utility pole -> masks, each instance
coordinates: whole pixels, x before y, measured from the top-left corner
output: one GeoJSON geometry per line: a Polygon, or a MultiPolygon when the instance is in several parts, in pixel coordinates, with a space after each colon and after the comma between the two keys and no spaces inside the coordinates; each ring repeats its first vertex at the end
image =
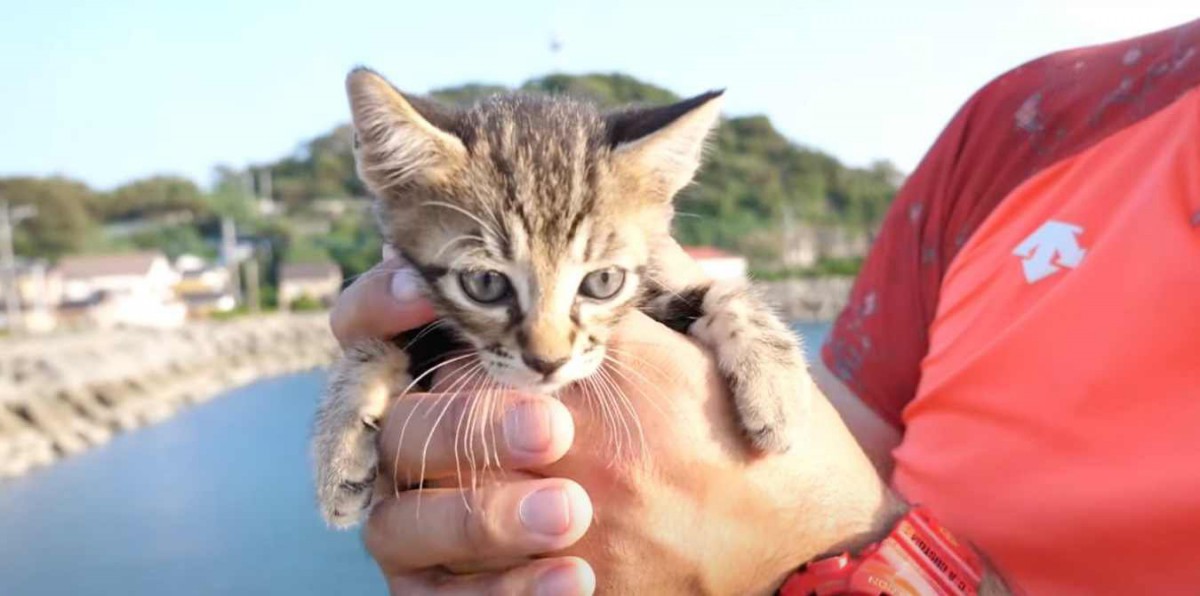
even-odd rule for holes
{"type": "Polygon", "coordinates": [[[256,255],[253,254],[244,261],[246,284],[246,299],[248,310],[252,313],[258,313],[260,310],[260,293],[259,288],[260,284],[258,263],[256,255]]]}
{"type": "Polygon", "coordinates": [[[790,260],[791,247],[793,246],[793,215],[791,206],[786,204],[782,206],[781,231],[781,240],[779,264],[781,268],[786,268],[790,260]]]}
{"type": "Polygon", "coordinates": [[[221,257],[228,272],[230,280],[230,289],[238,303],[242,303],[241,279],[237,251],[237,240],[236,225],[232,217],[223,217],[221,221],[221,257]]]}
{"type": "Polygon", "coordinates": [[[13,243],[13,227],[21,221],[36,216],[37,212],[35,207],[26,205],[12,208],[8,202],[0,196],[0,269],[2,269],[4,288],[5,311],[8,330],[13,334],[19,333],[23,327],[22,322],[19,291],[17,287],[15,257],[13,243]]]}
{"type": "Polygon", "coordinates": [[[269,202],[273,200],[272,196],[273,192],[272,184],[273,182],[270,167],[264,167],[258,170],[257,174],[258,184],[257,182],[258,197],[262,200],[269,202]]]}

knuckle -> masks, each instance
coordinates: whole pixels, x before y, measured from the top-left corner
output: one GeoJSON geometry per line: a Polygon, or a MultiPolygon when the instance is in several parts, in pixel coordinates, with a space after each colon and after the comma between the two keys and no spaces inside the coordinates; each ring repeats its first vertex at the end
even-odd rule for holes
{"type": "Polygon", "coordinates": [[[381,566],[387,568],[388,562],[384,560],[387,546],[389,542],[387,538],[387,513],[391,508],[392,501],[388,499],[379,503],[370,513],[363,528],[362,539],[365,549],[381,566]]]}
{"type": "Polygon", "coordinates": [[[344,314],[336,301],[328,316],[328,326],[333,335],[338,339],[342,339],[344,327],[344,314]]]}
{"type": "Polygon", "coordinates": [[[504,532],[497,513],[492,492],[487,490],[473,490],[468,492],[466,498],[467,506],[463,508],[462,530],[464,542],[469,548],[485,552],[504,542],[504,532]]]}

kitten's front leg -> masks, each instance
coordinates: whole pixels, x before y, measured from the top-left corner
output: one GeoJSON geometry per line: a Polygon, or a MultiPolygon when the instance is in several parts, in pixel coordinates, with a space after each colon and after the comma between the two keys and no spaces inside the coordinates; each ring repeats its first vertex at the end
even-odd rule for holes
{"type": "Polygon", "coordinates": [[[712,281],[673,292],[665,289],[654,290],[646,311],[654,318],[697,339],[715,354],[719,370],[729,386],[742,427],[754,447],[766,452],[784,452],[790,447],[801,428],[809,405],[811,384],[799,337],[787,327],[755,293],[748,283],[740,281],[712,281]]]}
{"type": "Polygon", "coordinates": [[[360,523],[372,505],[378,462],[376,439],[380,421],[396,391],[404,388],[409,379],[409,357],[392,342],[369,340],[349,347],[331,369],[329,387],[316,415],[312,446],[316,469],[317,497],[325,520],[333,527],[348,528],[360,523]]]}

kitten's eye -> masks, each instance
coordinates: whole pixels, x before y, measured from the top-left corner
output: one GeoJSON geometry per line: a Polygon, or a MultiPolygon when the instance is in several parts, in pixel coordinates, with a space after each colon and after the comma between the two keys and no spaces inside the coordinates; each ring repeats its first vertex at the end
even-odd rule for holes
{"type": "Polygon", "coordinates": [[[624,271],[614,266],[589,273],[583,280],[580,287],[580,293],[593,299],[606,300],[616,295],[623,287],[626,275],[624,271]]]}
{"type": "Polygon", "coordinates": [[[511,294],[511,285],[509,279],[502,273],[492,270],[466,271],[460,272],[459,277],[460,284],[465,293],[472,299],[480,303],[488,304],[498,302],[511,294]]]}

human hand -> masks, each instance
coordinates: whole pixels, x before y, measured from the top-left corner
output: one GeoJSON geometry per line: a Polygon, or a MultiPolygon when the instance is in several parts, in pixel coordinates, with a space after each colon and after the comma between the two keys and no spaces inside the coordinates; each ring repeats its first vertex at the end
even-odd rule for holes
{"type": "MultiPolygon", "coordinates": [[[[417,516],[414,490],[383,502],[374,511],[366,529],[368,547],[386,573],[393,593],[448,593],[529,592],[559,580],[558,593],[588,593],[594,568],[604,592],[696,593],[769,593],[793,567],[823,552],[852,547],[883,534],[894,512],[884,487],[834,411],[821,397],[813,407],[804,440],[786,455],[760,458],[746,451],[733,420],[725,392],[707,353],[687,339],[640,315],[632,315],[614,337],[610,381],[605,392],[584,384],[562,396],[571,413],[557,401],[535,396],[505,396],[507,405],[529,406],[536,416],[519,416],[510,425],[491,417],[495,435],[507,438],[498,448],[503,467],[526,469],[470,492],[421,493],[423,511],[417,516]],[[559,533],[550,537],[531,532],[522,517],[524,499],[545,487],[562,490],[557,510],[546,517],[558,520],[559,533]],[[512,566],[503,572],[463,576],[446,572],[445,566],[506,558],[512,566]],[[596,412],[598,396],[616,390],[630,399],[616,419],[611,400],[607,415],[596,412]],[[535,435],[544,450],[520,453],[508,448],[535,435]],[[643,442],[621,424],[640,420],[643,442]],[[526,557],[548,553],[556,557],[529,562],[526,557]],[[622,446],[616,460],[613,449],[619,440],[622,446]]],[[[425,397],[402,400],[392,410],[382,434],[384,477],[447,477],[458,470],[455,435],[424,416],[410,416],[425,397]],[[432,436],[427,450],[403,449],[401,422],[411,417],[410,436],[432,436]],[[424,458],[427,474],[414,467],[424,458]]],[[[342,338],[404,331],[399,318],[418,326],[433,317],[413,315],[428,306],[418,302],[395,311],[390,321],[374,321],[355,306],[356,317],[334,315],[334,327],[342,338]]],[[[446,401],[454,413],[466,405],[462,397],[446,401]]],[[[391,285],[376,281],[375,296],[391,285]]]]}
{"type": "MultiPolygon", "coordinates": [[[[470,402],[470,395],[413,395],[398,401],[388,412],[381,434],[381,485],[386,496],[373,510],[363,533],[367,548],[382,569],[391,594],[591,594],[595,579],[586,562],[572,557],[527,558],[562,549],[577,540],[591,523],[591,504],[583,490],[571,480],[537,477],[512,470],[549,463],[564,454],[572,442],[574,428],[569,411],[558,401],[545,396],[495,395],[495,408],[471,425],[475,432],[459,433],[456,424],[439,424],[440,420],[458,421],[470,402]],[[467,450],[486,441],[496,444],[490,463],[509,471],[502,477],[489,473],[488,484],[466,494],[453,487],[391,492],[394,483],[454,484],[467,450]],[[477,567],[486,562],[496,571],[468,576],[452,572],[448,568],[477,567]],[[436,406],[445,416],[427,416],[436,406]],[[499,569],[496,561],[508,561],[499,569]]],[[[419,296],[413,273],[391,257],[361,277],[341,294],[331,314],[331,328],[343,346],[368,337],[391,337],[433,321],[433,308],[419,296]]]]}
{"type": "Polygon", "coordinates": [[[672,594],[770,594],[792,569],[822,553],[859,547],[886,534],[900,510],[836,412],[813,387],[814,404],[801,439],[788,453],[769,457],[749,452],[736,424],[725,387],[716,372],[710,355],[693,341],[638,313],[627,318],[614,336],[606,391],[583,382],[561,397],[575,415],[575,442],[567,455],[553,463],[530,470],[539,475],[574,479],[588,492],[594,509],[593,525],[579,542],[564,551],[586,560],[594,570],[601,592],[672,594]],[[622,425],[601,414],[596,402],[619,391],[628,398],[625,419],[637,416],[644,440],[631,443],[622,425]]]}

